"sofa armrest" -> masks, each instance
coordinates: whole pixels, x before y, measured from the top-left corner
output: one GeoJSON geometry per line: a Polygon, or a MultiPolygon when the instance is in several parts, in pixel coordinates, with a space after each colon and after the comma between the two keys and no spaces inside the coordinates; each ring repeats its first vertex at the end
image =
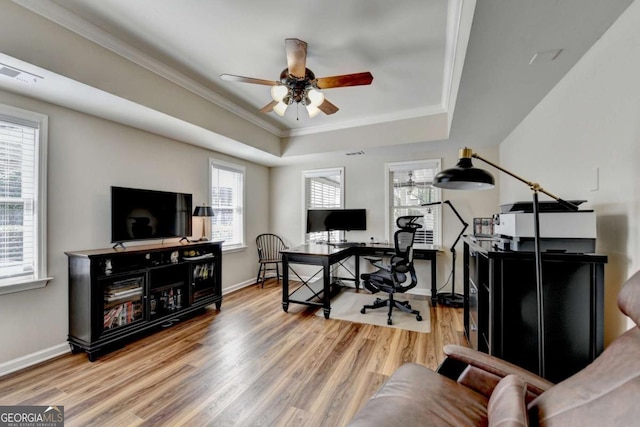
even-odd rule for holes
{"type": "Polygon", "coordinates": [[[493,356],[466,347],[455,345],[446,345],[443,350],[448,360],[457,361],[465,366],[457,377],[446,373],[446,369],[437,370],[460,383],[488,397],[501,379],[512,374],[519,376],[527,383],[527,403],[551,387],[552,383],[527,370],[493,356]]]}

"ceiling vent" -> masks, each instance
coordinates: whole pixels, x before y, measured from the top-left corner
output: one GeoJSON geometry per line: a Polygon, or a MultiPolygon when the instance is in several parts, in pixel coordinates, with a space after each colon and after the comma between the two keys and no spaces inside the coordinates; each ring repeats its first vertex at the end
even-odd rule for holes
{"type": "Polygon", "coordinates": [[[0,63],[0,75],[8,77],[27,84],[33,84],[38,82],[44,78],[19,69],[0,63]]]}

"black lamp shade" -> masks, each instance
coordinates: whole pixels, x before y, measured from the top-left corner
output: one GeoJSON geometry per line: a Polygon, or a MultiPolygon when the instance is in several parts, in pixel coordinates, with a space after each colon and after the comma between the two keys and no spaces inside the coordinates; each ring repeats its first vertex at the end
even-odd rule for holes
{"type": "Polygon", "coordinates": [[[481,190],[493,188],[495,185],[495,179],[490,173],[482,169],[476,168],[472,166],[471,158],[460,158],[456,166],[452,168],[444,170],[437,174],[434,179],[433,186],[446,189],[463,190],[481,190]]]}
{"type": "Polygon", "coordinates": [[[200,217],[213,217],[214,213],[212,208],[208,206],[196,206],[194,210],[193,216],[200,217]]]}

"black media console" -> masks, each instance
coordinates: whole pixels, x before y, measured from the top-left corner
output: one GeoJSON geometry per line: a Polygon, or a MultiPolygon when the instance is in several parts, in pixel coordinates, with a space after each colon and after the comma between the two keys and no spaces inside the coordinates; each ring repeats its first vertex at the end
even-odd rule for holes
{"type": "Polygon", "coordinates": [[[169,326],[181,318],[214,303],[219,311],[222,302],[221,283],[221,242],[198,242],[181,244],[162,244],[71,252],[66,252],[69,263],[69,343],[73,352],[86,351],[90,361],[96,360],[97,355],[143,332],[159,326],[169,326]]]}

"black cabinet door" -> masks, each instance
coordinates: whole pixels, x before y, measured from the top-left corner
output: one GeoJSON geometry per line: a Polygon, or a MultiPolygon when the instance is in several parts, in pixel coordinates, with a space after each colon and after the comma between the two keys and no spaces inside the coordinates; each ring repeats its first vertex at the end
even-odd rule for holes
{"type": "MultiPolygon", "coordinates": [[[[602,291],[602,281],[595,280],[597,267],[591,263],[564,261],[544,261],[543,268],[544,318],[545,326],[545,377],[551,381],[557,382],[575,373],[592,361],[596,354],[602,351],[594,340],[598,332],[597,318],[602,316],[601,299],[598,305],[598,296],[602,291]]],[[[537,373],[538,367],[537,299],[534,260],[504,259],[499,262],[500,275],[494,290],[501,301],[501,321],[496,322],[496,344],[493,353],[502,358],[537,373]]]]}

